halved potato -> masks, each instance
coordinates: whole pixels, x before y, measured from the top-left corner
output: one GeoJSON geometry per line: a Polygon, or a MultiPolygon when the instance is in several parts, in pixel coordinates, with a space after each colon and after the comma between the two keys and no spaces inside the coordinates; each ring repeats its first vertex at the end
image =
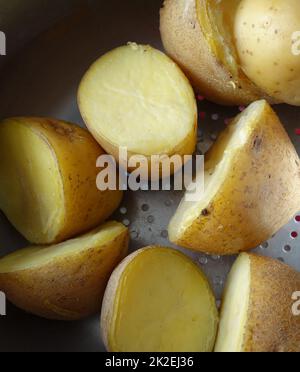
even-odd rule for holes
{"type": "Polygon", "coordinates": [[[118,222],[109,222],[97,229],[81,237],[51,247],[31,247],[20,250],[1,259],[0,264],[0,290],[4,292],[9,300],[18,307],[28,312],[48,319],[67,320],[77,320],[93,314],[100,310],[102,299],[107,282],[111,273],[118,264],[127,254],[129,236],[127,228],[118,222]]]}
{"type": "Polygon", "coordinates": [[[113,273],[105,293],[101,318],[102,335],[108,350],[114,352],[200,352],[213,351],[218,322],[218,315],[214,296],[206,278],[199,268],[188,258],[181,253],[171,249],[159,247],[147,247],[127,257],[113,273]]]}
{"type": "Polygon", "coordinates": [[[238,56],[243,70],[251,80],[268,94],[281,102],[288,103],[292,105],[300,105],[300,58],[297,47],[293,50],[294,44],[297,40],[294,35],[299,34],[300,28],[300,4],[299,0],[242,0],[238,8],[234,24],[234,32],[238,56]]]}
{"type": "Polygon", "coordinates": [[[190,79],[197,91],[204,95],[209,99],[218,103],[231,105],[238,104],[248,104],[260,98],[267,98],[263,91],[253,84],[240,67],[234,41],[234,23],[236,10],[241,0],[228,0],[224,1],[212,0],[165,0],[161,13],[161,22],[160,27],[163,43],[167,52],[178,64],[190,79]]]}
{"type": "Polygon", "coordinates": [[[206,156],[205,171],[205,190],[198,202],[190,202],[183,199],[169,226],[169,235],[172,242],[184,247],[209,253],[222,255],[233,254],[254,248],[268,239],[289,221],[299,209],[300,201],[300,163],[298,155],[293,145],[278,118],[266,101],[258,101],[251,105],[233,121],[220,137],[206,156]]]}
{"type": "Polygon", "coordinates": [[[244,253],[237,260],[230,274],[224,295],[219,332],[215,349],[216,352],[300,352],[300,317],[293,314],[293,294],[300,289],[300,274],[289,267],[272,259],[244,253]]]}
{"type": "MultiPolygon", "coordinates": [[[[87,126],[95,138],[107,152],[124,162],[124,158],[119,151],[120,147],[127,148],[128,156],[137,155],[143,155],[150,166],[150,155],[191,155],[195,151],[197,132],[197,107],[193,89],[185,76],[176,64],[161,52],[149,46],[130,43],[106,54],[94,63],[83,78],[78,93],[78,101],[81,113],[87,126]]],[[[128,165],[130,171],[136,167],[128,165]]]]}
{"type": "Polygon", "coordinates": [[[51,119],[39,118],[12,118],[0,122],[0,208],[16,228],[30,243],[43,244],[49,244],[59,242],[87,231],[97,226],[106,220],[120,204],[122,197],[122,191],[98,191],[96,184],[97,173],[96,160],[104,152],[88,132],[75,125],[51,119]]]}

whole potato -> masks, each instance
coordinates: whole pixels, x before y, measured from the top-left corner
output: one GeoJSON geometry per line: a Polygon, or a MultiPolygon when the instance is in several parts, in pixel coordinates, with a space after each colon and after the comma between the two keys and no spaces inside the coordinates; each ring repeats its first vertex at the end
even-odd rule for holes
{"type": "Polygon", "coordinates": [[[297,34],[300,30],[300,4],[299,0],[242,0],[236,14],[234,29],[236,41],[236,46],[240,60],[242,69],[251,80],[268,94],[278,100],[294,105],[300,105],[300,56],[297,52],[297,34]]]}

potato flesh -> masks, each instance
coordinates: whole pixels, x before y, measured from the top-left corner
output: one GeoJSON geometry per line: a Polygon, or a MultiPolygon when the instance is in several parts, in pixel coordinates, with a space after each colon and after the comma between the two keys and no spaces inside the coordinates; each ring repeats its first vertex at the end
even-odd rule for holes
{"type": "Polygon", "coordinates": [[[161,154],[172,152],[177,147],[190,135],[195,125],[197,114],[197,109],[193,91],[187,79],[177,66],[164,54],[148,46],[139,46],[135,44],[131,44],[112,51],[101,58],[93,65],[84,78],[79,89],[79,106],[86,123],[100,144],[109,152],[107,143],[117,146],[127,147],[129,152],[146,155],[161,154]]]}
{"type": "Polygon", "coordinates": [[[213,295],[205,277],[193,263],[178,252],[169,249],[158,248],[147,250],[137,256],[127,267],[120,278],[113,309],[113,318],[108,339],[111,351],[168,352],[185,352],[211,351],[214,344],[217,322],[217,312],[213,295]]]}
{"type": "Polygon", "coordinates": [[[11,122],[0,126],[0,208],[5,213],[9,220],[13,222],[16,228],[31,241],[50,241],[54,239],[63,220],[65,212],[64,207],[64,199],[62,182],[57,160],[47,140],[38,133],[26,126],[16,122],[10,121],[11,122]],[[35,235],[39,230],[39,236],[35,235]]]}
{"type": "Polygon", "coordinates": [[[235,35],[238,54],[241,62],[241,66],[247,76],[258,86],[271,96],[281,101],[294,105],[300,105],[300,70],[299,55],[292,54],[292,36],[295,32],[300,31],[300,2],[296,0],[243,0],[237,13],[235,24],[235,35]]]}
{"type": "Polygon", "coordinates": [[[231,168],[231,163],[235,156],[236,151],[246,144],[251,131],[252,124],[256,123],[256,119],[264,111],[265,101],[257,101],[248,107],[227,129],[221,136],[212,149],[209,157],[206,158],[205,167],[205,187],[203,197],[197,202],[190,202],[183,199],[169,225],[169,232],[170,240],[174,242],[178,240],[197,218],[201,218],[202,211],[206,209],[217,194],[221,188],[226,179],[227,174],[231,168]]]}
{"type": "Polygon", "coordinates": [[[197,0],[197,12],[202,30],[210,46],[212,51],[218,60],[229,70],[232,75],[232,77],[237,79],[239,74],[239,67],[237,61],[237,56],[233,34],[235,12],[241,0],[197,0]]]}
{"type": "Polygon", "coordinates": [[[248,310],[250,299],[251,275],[251,264],[249,256],[242,254],[237,260],[230,273],[224,295],[220,322],[219,331],[215,348],[215,352],[242,352],[243,348],[246,325],[248,317],[248,310]]]}
{"type": "Polygon", "coordinates": [[[40,246],[26,248],[7,256],[0,260],[0,274],[10,273],[30,269],[37,268],[46,265],[56,259],[71,255],[77,254],[87,249],[90,249],[95,247],[104,246],[127,229],[122,224],[115,222],[109,222],[97,229],[81,237],[64,242],[48,248],[40,246]]]}

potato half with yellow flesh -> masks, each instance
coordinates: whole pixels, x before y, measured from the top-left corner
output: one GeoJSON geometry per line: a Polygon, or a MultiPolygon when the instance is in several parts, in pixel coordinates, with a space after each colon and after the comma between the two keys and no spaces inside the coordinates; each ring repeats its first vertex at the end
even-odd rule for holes
{"type": "Polygon", "coordinates": [[[102,192],[97,189],[96,182],[97,174],[100,170],[96,168],[96,160],[104,152],[88,132],[75,125],[51,119],[37,118],[14,118],[5,120],[0,123],[0,208],[20,233],[29,241],[36,244],[49,244],[59,242],[87,231],[97,226],[106,220],[120,204],[122,197],[122,191],[108,191],[102,192]]]}
{"type": "Polygon", "coordinates": [[[295,303],[294,294],[300,290],[300,274],[289,267],[272,259],[244,253],[237,260],[230,274],[224,295],[219,332],[215,348],[215,352],[300,352],[300,317],[293,313],[293,308],[295,303]]]}
{"type": "Polygon", "coordinates": [[[206,156],[205,169],[205,190],[199,201],[193,203],[183,199],[169,226],[169,235],[172,242],[184,247],[209,253],[222,255],[233,254],[252,249],[267,240],[289,221],[298,211],[300,203],[300,161],[295,149],[280,121],[266,101],[259,101],[252,104],[229,125],[206,156]]]}
{"type": "Polygon", "coordinates": [[[100,310],[103,296],[107,282],[112,271],[127,254],[128,244],[128,231],[126,227],[116,222],[110,222],[81,237],[51,247],[31,247],[20,250],[1,259],[0,264],[0,290],[4,292],[9,300],[18,307],[28,312],[48,319],[65,320],[77,320],[93,314],[100,310]]]}
{"type": "Polygon", "coordinates": [[[263,91],[253,84],[240,67],[238,61],[238,55],[235,47],[234,32],[235,13],[241,0],[165,0],[161,13],[160,29],[164,46],[167,52],[179,65],[190,79],[197,91],[204,95],[209,99],[218,103],[231,105],[238,104],[248,104],[258,99],[266,97],[263,91]]]}
{"type": "Polygon", "coordinates": [[[236,46],[242,69],[253,82],[263,89],[266,93],[280,101],[294,105],[300,105],[300,55],[299,51],[300,43],[300,0],[242,0],[238,9],[235,20],[235,27],[234,34],[236,38],[236,46]]]}
{"type": "MultiPolygon", "coordinates": [[[[149,46],[140,45],[130,43],[106,54],[94,63],[83,78],[79,88],[78,99],[80,110],[86,124],[93,135],[105,150],[119,160],[119,147],[127,148],[129,158],[133,155],[143,155],[150,166],[150,155],[191,155],[195,151],[197,132],[197,107],[193,89],[185,76],[176,64],[161,52],[149,46]]],[[[136,167],[128,165],[130,170],[136,167]]]]}
{"type": "Polygon", "coordinates": [[[188,258],[181,253],[171,249],[159,247],[149,247],[136,252],[124,260],[112,275],[105,293],[101,319],[101,326],[104,341],[108,350],[114,352],[203,352],[212,351],[214,346],[218,321],[218,313],[216,308],[215,299],[207,280],[198,267],[188,258]]]}

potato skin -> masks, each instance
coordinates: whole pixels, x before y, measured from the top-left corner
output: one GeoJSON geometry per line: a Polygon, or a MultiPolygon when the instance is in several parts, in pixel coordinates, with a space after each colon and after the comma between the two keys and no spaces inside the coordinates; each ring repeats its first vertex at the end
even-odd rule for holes
{"type": "Polygon", "coordinates": [[[131,261],[133,261],[137,256],[143,252],[148,249],[152,249],[154,247],[146,247],[135,252],[125,258],[113,272],[110,278],[104,294],[101,313],[100,326],[102,338],[105,347],[108,352],[114,351],[110,349],[109,340],[108,341],[110,327],[113,320],[114,304],[114,300],[116,296],[119,284],[119,281],[124,271],[131,261]]]}
{"type": "Polygon", "coordinates": [[[280,101],[293,105],[300,105],[300,70],[299,55],[294,55],[292,48],[292,35],[300,29],[300,4],[298,0],[242,0],[236,15],[235,30],[236,44],[242,69],[253,82],[270,95],[280,101]]]}
{"type": "Polygon", "coordinates": [[[96,313],[101,310],[101,304],[106,285],[110,275],[113,270],[122,259],[126,256],[128,248],[129,236],[127,228],[126,230],[106,245],[88,249],[71,256],[53,260],[49,263],[38,268],[23,270],[19,272],[0,274],[0,289],[5,292],[8,300],[18,307],[32,314],[48,319],[69,321],[78,320],[87,317],[96,313]]]}
{"type": "Polygon", "coordinates": [[[161,17],[160,28],[163,44],[168,54],[183,70],[191,81],[196,90],[210,100],[220,104],[229,105],[248,104],[260,98],[264,98],[264,94],[247,79],[246,76],[241,77],[238,86],[234,84],[230,73],[214,56],[206,40],[199,23],[196,8],[196,0],[165,0],[160,15],[161,17]]]}
{"type": "Polygon", "coordinates": [[[277,261],[266,257],[250,254],[251,268],[251,288],[248,319],[243,350],[246,352],[300,352],[300,316],[293,315],[292,310],[293,302],[292,297],[293,293],[300,290],[300,274],[288,266],[277,261]]]}
{"type": "Polygon", "coordinates": [[[175,243],[186,248],[214,254],[229,255],[252,249],[268,239],[290,220],[299,209],[300,201],[300,163],[298,155],[285,130],[270,106],[266,103],[262,120],[257,122],[253,129],[248,143],[236,154],[226,180],[219,191],[203,214],[199,216],[175,243]]]}
{"type": "Polygon", "coordinates": [[[103,192],[98,190],[96,184],[97,175],[100,170],[96,168],[96,159],[105,152],[86,130],[72,124],[52,119],[40,118],[24,118],[23,117],[4,120],[1,125],[9,125],[9,121],[14,121],[27,126],[43,138],[54,151],[59,167],[64,190],[65,214],[64,222],[53,241],[42,241],[25,236],[31,242],[37,244],[51,244],[58,243],[92,229],[106,220],[117,208],[122,200],[123,194],[121,191],[107,191],[103,192]]]}

